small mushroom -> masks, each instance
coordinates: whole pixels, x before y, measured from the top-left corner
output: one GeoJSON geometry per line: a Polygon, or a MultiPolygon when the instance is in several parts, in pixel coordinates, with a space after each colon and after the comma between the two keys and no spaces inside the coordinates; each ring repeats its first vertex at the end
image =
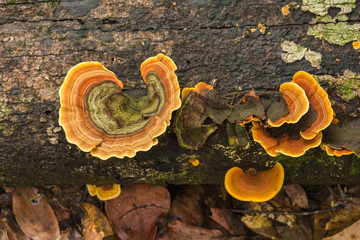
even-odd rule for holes
{"type": "Polygon", "coordinates": [[[309,102],[306,95],[304,90],[298,85],[295,83],[288,82],[281,85],[279,90],[283,95],[284,98],[288,106],[289,112],[288,114],[282,117],[281,117],[275,121],[271,121],[271,119],[268,119],[269,126],[270,125],[274,127],[279,127],[285,123],[294,123],[298,122],[303,115],[308,111],[309,107],[309,102]]]}
{"type": "Polygon", "coordinates": [[[88,191],[91,196],[95,196],[96,195],[100,200],[104,201],[108,200],[113,199],[119,196],[121,192],[121,188],[120,184],[116,184],[100,185],[94,185],[86,184],[88,191]]]}
{"type": "Polygon", "coordinates": [[[292,81],[300,86],[304,90],[312,108],[316,111],[316,116],[310,125],[306,130],[300,132],[301,136],[305,139],[309,140],[315,138],[318,134],[322,130],[329,126],[332,121],[333,117],[333,110],[329,99],[327,94],[310,74],[306,72],[300,71],[295,74],[292,81]]]}
{"type": "Polygon", "coordinates": [[[224,180],[225,187],[228,193],[235,198],[242,201],[247,201],[260,202],[267,201],[273,198],[281,189],[283,184],[284,178],[284,171],[283,167],[280,163],[276,163],[274,167],[270,169],[262,171],[257,171],[254,169],[250,169],[245,173],[241,168],[235,167],[228,170],[225,176],[225,182],[224,180]]]}
{"type": "Polygon", "coordinates": [[[307,140],[300,137],[296,139],[292,139],[285,135],[285,136],[278,138],[272,137],[260,123],[254,121],[253,123],[252,132],[254,141],[260,143],[265,150],[269,155],[274,157],[281,153],[288,156],[294,157],[298,157],[304,154],[308,149],[316,147],[320,145],[322,138],[322,132],[318,133],[313,139],[307,140]]]}
{"type": "Polygon", "coordinates": [[[104,160],[114,156],[119,158],[134,157],[137,151],[147,151],[159,141],[155,138],[165,132],[166,128],[170,123],[172,112],[181,106],[179,83],[175,74],[176,66],[170,58],[159,53],[156,57],[149,58],[142,63],[140,68],[142,76],[146,84],[148,92],[145,96],[130,96],[122,92],[123,84],[113,73],[97,62],[86,62],[78,64],[69,71],[59,91],[61,107],[59,113],[59,123],[64,129],[68,142],[76,144],[80,149],[104,160]]]}

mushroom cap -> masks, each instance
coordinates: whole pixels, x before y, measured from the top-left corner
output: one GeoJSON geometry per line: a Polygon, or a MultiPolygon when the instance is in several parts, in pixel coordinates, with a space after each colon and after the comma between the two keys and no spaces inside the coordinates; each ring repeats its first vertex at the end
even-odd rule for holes
{"type": "Polygon", "coordinates": [[[313,139],[307,140],[302,138],[298,139],[289,139],[288,137],[276,138],[271,137],[264,127],[257,122],[253,122],[252,132],[254,141],[260,143],[261,145],[270,156],[274,157],[281,153],[288,156],[294,157],[298,157],[304,154],[308,149],[316,147],[320,145],[322,138],[322,132],[318,133],[313,139]]]}
{"type": "Polygon", "coordinates": [[[295,74],[292,81],[300,86],[304,90],[309,101],[311,105],[317,113],[316,119],[312,123],[309,128],[305,130],[300,132],[301,136],[305,139],[311,139],[316,137],[320,131],[324,129],[329,126],[332,121],[333,117],[333,110],[329,99],[327,94],[310,74],[306,72],[300,71],[295,74]]]}
{"type": "Polygon", "coordinates": [[[123,86],[122,82],[116,78],[115,74],[108,70],[98,62],[86,62],[76,65],[69,71],[59,92],[61,107],[59,113],[59,123],[65,131],[68,142],[76,144],[80,149],[104,160],[114,156],[119,158],[128,157],[134,157],[137,151],[147,151],[158,142],[156,137],[164,133],[170,122],[172,112],[181,106],[179,85],[175,73],[176,67],[172,60],[159,53],[156,57],[149,58],[142,63],[140,68],[142,76],[148,88],[148,95],[131,97],[121,92],[123,86]]]}
{"type": "Polygon", "coordinates": [[[93,196],[97,195],[98,199],[99,199],[103,201],[109,200],[115,198],[119,196],[121,192],[121,188],[120,184],[115,184],[103,185],[97,186],[99,185],[94,185],[86,184],[88,191],[91,196],[93,196]]]}
{"type": "Polygon", "coordinates": [[[197,92],[195,93],[200,94],[202,91],[207,90],[212,90],[213,88],[212,86],[202,82],[200,82],[193,88],[184,88],[182,91],[182,102],[190,92],[197,92]]]}
{"type": "Polygon", "coordinates": [[[276,163],[274,167],[270,169],[263,171],[256,172],[256,170],[250,170],[245,173],[241,168],[235,167],[228,170],[225,176],[225,182],[224,180],[225,187],[228,193],[235,198],[242,201],[247,201],[260,202],[267,201],[273,198],[281,189],[283,184],[284,178],[284,171],[283,167],[280,163],[276,163]]]}
{"type": "Polygon", "coordinates": [[[279,89],[283,96],[288,106],[289,112],[288,114],[282,117],[281,117],[275,121],[268,120],[269,125],[273,126],[274,127],[279,127],[285,123],[294,123],[298,122],[303,115],[308,111],[309,107],[309,102],[305,92],[300,86],[295,83],[288,82],[282,84],[279,89]]]}

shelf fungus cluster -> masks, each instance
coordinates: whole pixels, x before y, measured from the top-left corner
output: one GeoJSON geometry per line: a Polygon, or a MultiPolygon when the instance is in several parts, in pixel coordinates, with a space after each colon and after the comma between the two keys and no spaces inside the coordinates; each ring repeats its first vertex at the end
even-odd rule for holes
{"type": "Polygon", "coordinates": [[[234,167],[228,170],[225,176],[224,184],[227,191],[231,196],[239,200],[243,201],[247,201],[260,202],[267,201],[271,199],[281,190],[284,180],[284,171],[283,167],[280,163],[276,163],[274,167],[270,169],[262,171],[257,171],[254,169],[250,169],[245,172],[240,168],[234,167]]]}
{"type": "Polygon", "coordinates": [[[175,118],[174,129],[181,146],[189,149],[196,150],[202,146],[210,135],[217,130],[220,124],[225,123],[230,147],[235,148],[246,148],[249,144],[249,136],[245,124],[252,122],[251,130],[254,141],[258,142],[270,156],[274,157],[282,154],[293,157],[301,156],[309,149],[319,146],[322,142],[324,129],[326,129],[326,136],[322,145],[329,155],[335,155],[355,153],[359,155],[359,140],[355,140],[353,145],[350,138],[351,134],[341,134],[340,132],[350,131],[359,120],[346,121],[340,120],[339,124],[335,126],[334,113],[328,95],[310,74],[300,71],[295,74],[291,82],[287,82],[281,85],[279,91],[251,91],[241,96],[241,94],[230,96],[220,95],[219,91],[204,83],[199,83],[193,88],[185,88],[182,93],[183,103],[175,118]],[[334,136],[340,135],[339,140],[334,136]]]}
{"type": "Polygon", "coordinates": [[[254,122],[252,130],[254,141],[260,143],[267,153],[272,156],[276,156],[280,153],[288,156],[295,157],[301,156],[309,149],[319,146],[322,140],[322,130],[329,126],[333,119],[334,114],[327,94],[310,74],[303,72],[297,72],[293,77],[292,82],[281,84],[280,89],[288,107],[288,113],[274,121],[270,119],[267,120],[268,125],[254,122]]]}
{"type": "Polygon", "coordinates": [[[172,112],[181,106],[179,83],[175,74],[176,66],[170,58],[159,53],[156,57],[152,57],[144,61],[141,65],[140,70],[147,87],[147,95],[136,95],[130,96],[122,91],[123,84],[113,73],[97,62],[86,62],[76,65],[69,71],[59,92],[61,106],[59,114],[59,123],[64,129],[68,141],[77,145],[80,149],[104,160],[114,156],[119,158],[128,157],[134,157],[137,151],[147,151],[158,142],[156,137],[164,133],[170,122],[172,112]]]}

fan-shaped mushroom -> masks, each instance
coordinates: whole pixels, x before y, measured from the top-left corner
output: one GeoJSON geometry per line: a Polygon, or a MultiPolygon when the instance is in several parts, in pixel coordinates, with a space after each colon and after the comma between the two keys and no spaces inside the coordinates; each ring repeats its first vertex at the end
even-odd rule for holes
{"type": "Polygon", "coordinates": [[[308,111],[309,107],[309,102],[306,96],[305,92],[300,86],[295,83],[287,82],[288,83],[283,83],[280,87],[280,92],[282,93],[285,100],[288,106],[289,112],[288,114],[280,118],[275,121],[268,120],[269,125],[273,126],[274,127],[279,127],[285,123],[294,123],[298,122],[301,117],[308,111]]]}
{"type": "Polygon", "coordinates": [[[320,145],[322,138],[322,134],[321,132],[312,139],[308,140],[302,138],[296,139],[290,139],[289,137],[285,136],[281,138],[277,138],[271,137],[264,127],[257,122],[252,122],[253,124],[252,132],[254,141],[260,143],[265,150],[269,155],[274,157],[281,153],[288,156],[294,157],[298,157],[304,154],[308,149],[316,147],[320,145]]]}
{"type": "Polygon", "coordinates": [[[123,85],[113,73],[97,62],[84,62],[73,67],[68,73],[59,91],[61,107],[59,113],[59,123],[64,129],[68,142],[76,144],[82,151],[90,151],[91,154],[104,160],[114,156],[119,158],[135,156],[137,151],[147,151],[158,142],[156,137],[162,134],[170,123],[172,111],[178,109],[181,105],[179,85],[175,74],[176,66],[170,58],[159,53],[156,57],[152,57],[144,61],[140,68],[142,76],[147,86],[148,94],[144,96],[135,96],[131,97],[121,92],[123,85]]]}
{"type": "Polygon", "coordinates": [[[300,71],[295,74],[292,81],[300,86],[304,90],[309,101],[312,107],[317,113],[315,119],[311,124],[306,130],[300,132],[301,136],[305,139],[312,139],[316,137],[320,131],[324,129],[329,126],[332,121],[333,117],[333,109],[331,108],[331,104],[327,94],[310,74],[306,72],[300,71]]]}
{"type": "Polygon", "coordinates": [[[257,171],[254,169],[249,169],[246,173],[240,168],[234,167],[227,171],[225,178],[224,184],[227,191],[230,195],[239,200],[244,201],[249,201],[260,202],[267,201],[271,199],[279,192],[282,187],[284,179],[284,171],[283,166],[278,162],[273,168],[263,171],[257,171]]]}

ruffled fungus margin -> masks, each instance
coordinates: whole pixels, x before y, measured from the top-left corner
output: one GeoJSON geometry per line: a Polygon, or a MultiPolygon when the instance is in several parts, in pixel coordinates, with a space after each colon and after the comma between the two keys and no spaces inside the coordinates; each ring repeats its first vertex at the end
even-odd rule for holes
{"type": "Polygon", "coordinates": [[[59,113],[59,123],[65,131],[68,142],[76,144],[80,149],[104,160],[114,156],[119,158],[128,157],[134,157],[137,151],[147,151],[158,142],[156,137],[164,133],[170,122],[172,112],[181,106],[179,85],[175,74],[176,66],[170,58],[162,54],[149,58],[142,63],[140,68],[143,79],[147,86],[148,94],[144,96],[137,96],[131,97],[121,92],[123,85],[121,81],[117,79],[114,73],[108,70],[98,62],[84,62],[73,67],[68,73],[63,84],[59,90],[61,107],[59,113]]]}
{"type": "Polygon", "coordinates": [[[260,202],[267,201],[271,199],[281,190],[284,180],[284,171],[283,167],[280,163],[276,163],[274,167],[270,169],[262,171],[257,171],[254,169],[250,169],[245,173],[241,168],[235,167],[228,170],[225,176],[224,184],[227,191],[230,195],[239,200],[243,201],[247,201],[260,202]]]}

